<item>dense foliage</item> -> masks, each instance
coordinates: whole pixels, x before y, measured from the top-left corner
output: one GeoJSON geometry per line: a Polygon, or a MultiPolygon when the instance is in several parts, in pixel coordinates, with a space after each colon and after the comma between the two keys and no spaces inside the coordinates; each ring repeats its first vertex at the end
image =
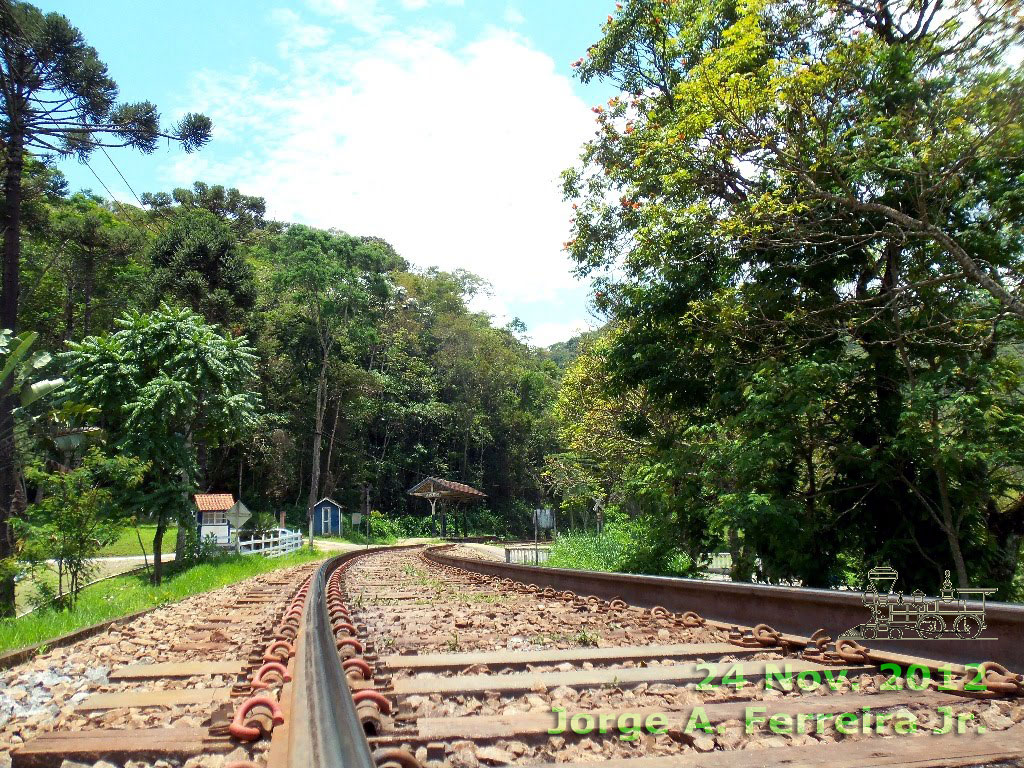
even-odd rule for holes
{"type": "Polygon", "coordinates": [[[93,447],[85,456],[80,466],[70,470],[50,473],[29,467],[26,473],[28,480],[39,487],[42,497],[40,502],[29,506],[24,517],[14,521],[20,530],[23,547],[22,555],[25,560],[45,569],[48,559],[54,562],[57,575],[57,585],[54,597],[63,606],[74,607],[81,587],[85,585],[95,570],[94,559],[102,548],[116,541],[125,523],[126,510],[122,502],[141,481],[145,467],[139,460],[127,456],[107,457],[93,447]]]}
{"type": "Polygon", "coordinates": [[[627,0],[608,21],[603,36],[576,65],[583,81],[604,77],[623,93],[595,109],[598,128],[578,167],[565,173],[565,191],[577,212],[568,248],[582,270],[598,278],[597,302],[610,316],[610,333],[571,370],[559,399],[567,454],[547,466],[569,505],[597,489],[616,507],[633,505],[670,548],[699,553],[717,547],[732,550],[734,575],[826,585],[856,580],[874,563],[896,564],[906,583],[933,590],[948,567],[960,582],[998,586],[1009,599],[1024,532],[1024,415],[1019,287],[1024,268],[1022,188],[1024,67],[1009,64],[1008,50],[1021,37],[1022,21],[1011,3],[884,0],[869,5],[843,0],[627,0]]]}
{"type": "MultiPolygon", "coordinates": [[[[162,137],[192,152],[206,145],[212,128],[208,117],[190,113],[168,127],[152,103],[117,104],[118,88],[99,56],[67,18],[17,1],[0,5],[0,125],[4,250],[0,308],[0,545],[0,616],[13,612],[17,557],[30,564],[48,552],[72,570],[72,588],[82,581],[89,553],[120,535],[124,518],[156,523],[154,580],[160,582],[163,532],[192,517],[190,495],[198,490],[233,492],[255,512],[253,524],[266,529],[277,517],[302,526],[314,501],[331,495],[349,511],[376,509],[374,534],[423,528],[421,523],[380,522],[426,509],[413,506],[404,491],[428,473],[473,483],[488,493],[487,506],[457,517],[463,532],[478,526],[525,531],[527,505],[541,497],[538,467],[553,437],[549,412],[557,367],[517,339],[518,324],[496,329],[488,316],[468,311],[466,302],[485,285],[472,274],[413,271],[385,240],[266,220],[265,200],[217,184],[143,193],[137,208],[85,191],[71,195],[53,162],[72,154],[85,163],[94,151],[118,145],[151,153],[162,137]],[[130,493],[105,470],[138,468],[130,493]]],[[[178,559],[200,550],[192,524],[178,526],[178,559]]]]}
{"type": "Polygon", "coordinates": [[[414,271],[384,240],[250,218],[244,227],[223,200],[243,199],[262,212],[262,201],[198,182],[193,189],[148,196],[149,209],[113,203],[87,192],[67,196],[58,182],[34,200],[38,216],[26,233],[25,270],[34,288],[22,304],[20,326],[39,330],[38,346],[58,352],[44,373],[68,381],[36,414],[37,425],[19,441],[22,463],[38,458],[58,467],[76,465],[85,451],[56,451],[52,439],[57,423],[79,433],[100,430],[88,441],[111,453],[136,457],[149,467],[130,502],[133,513],[167,527],[188,511],[188,495],[198,490],[233,492],[256,512],[286,513],[290,524],[305,527],[307,505],[329,495],[354,512],[367,504],[388,518],[414,514],[417,520],[388,528],[420,533],[428,506],[404,493],[426,474],[459,479],[487,492],[487,502],[456,517],[461,530],[527,531],[529,508],[541,500],[539,468],[555,437],[550,408],[557,386],[557,366],[484,315],[467,310],[467,301],[485,286],[469,272],[414,271]],[[87,259],[93,277],[87,281],[81,266],[87,259]]]}
{"type": "MultiPolygon", "coordinates": [[[[553,498],[567,535],[554,545],[553,563],[632,571],[695,575],[713,552],[730,551],[733,577],[818,585],[859,584],[871,565],[893,563],[907,584],[934,591],[948,567],[961,585],[997,586],[1002,599],[1021,599],[1020,555],[1024,532],[1024,304],[1018,295],[1024,273],[1024,69],[1011,55],[1024,30],[1016,4],[994,0],[623,0],[577,68],[581,80],[610,82],[620,94],[595,109],[597,131],[563,185],[575,212],[567,251],[595,285],[594,304],[609,320],[604,328],[540,351],[524,344],[518,320],[503,328],[468,306],[487,286],[471,272],[412,268],[384,238],[267,219],[265,200],[216,183],[144,193],[135,207],[84,190],[71,194],[52,161],[111,145],[151,152],[160,136],[197,150],[210,138],[210,120],[193,114],[166,128],[150,103],[121,105],[104,65],[67,19],[19,2],[0,2],[0,125],[4,262],[0,310],[0,615],[13,609],[14,554],[71,562],[77,584],[90,551],[122,534],[119,520],[154,522],[159,553],[164,530],[190,518],[194,491],[232,492],[250,507],[261,530],[281,515],[293,526],[313,525],[306,512],[324,495],[368,516],[369,535],[382,539],[427,533],[426,504],[405,491],[428,474],[466,482],[487,492],[487,500],[453,515],[458,532],[528,534],[530,509],[553,498]],[[62,515],[90,537],[84,543],[59,531],[62,515]]],[[[187,555],[191,525],[180,525],[178,551],[187,555]]]]}
{"type": "MultiPolygon", "coordinates": [[[[108,147],[130,147],[147,154],[155,150],[161,138],[176,142],[188,153],[208,143],[212,122],[203,114],[187,113],[173,125],[161,125],[159,112],[152,102],[118,103],[119,88],[95,50],[65,16],[55,13],[44,14],[30,3],[6,0],[0,4],[0,140],[3,201],[0,205],[0,227],[3,233],[3,265],[0,286],[0,327],[17,332],[22,295],[22,248],[26,228],[40,221],[33,217],[33,194],[41,190],[33,184],[33,153],[44,157],[75,156],[84,163],[96,149],[108,147]]],[[[23,511],[24,502],[14,414],[16,403],[7,382],[0,383],[0,617],[14,611],[14,583],[4,566],[14,553],[16,541],[11,521],[23,511]]],[[[85,270],[86,294],[90,293],[90,269],[87,256],[85,270]]],[[[96,244],[92,241],[85,249],[94,253],[96,244]]]]}

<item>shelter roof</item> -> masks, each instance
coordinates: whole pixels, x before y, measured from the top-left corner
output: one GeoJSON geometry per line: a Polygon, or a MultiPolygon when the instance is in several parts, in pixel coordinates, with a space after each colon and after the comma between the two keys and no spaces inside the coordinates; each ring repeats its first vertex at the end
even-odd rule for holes
{"type": "Polygon", "coordinates": [[[428,498],[453,499],[460,499],[465,500],[486,498],[486,494],[466,484],[428,476],[406,492],[410,495],[428,498]]]}

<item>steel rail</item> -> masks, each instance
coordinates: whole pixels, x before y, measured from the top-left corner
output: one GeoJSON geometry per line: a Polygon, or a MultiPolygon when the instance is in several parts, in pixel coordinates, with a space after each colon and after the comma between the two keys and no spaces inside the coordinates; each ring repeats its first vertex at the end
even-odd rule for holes
{"type": "Polygon", "coordinates": [[[378,547],[348,552],[325,561],[318,569],[311,581],[301,628],[296,638],[290,699],[287,704],[290,712],[285,755],[288,767],[297,768],[375,768],[375,761],[354,703],[332,630],[326,598],[328,580],[337,569],[352,560],[388,549],[408,549],[421,545],[406,545],[394,547],[378,547]]]}
{"type": "Polygon", "coordinates": [[[367,552],[357,551],[332,558],[321,565],[312,579],[303,626],[298,639],[288,740],[288,765],[293,766],[310,766],[314,768],[374,768],[374,763],[368,743],[353,702],[331,630],[326,601],[326,583],[331,574],[344,563],[367,552]]]}
{"type": "MultiPolygon", "coordinates": [[[[426,548],[425,557],[436,564],[452,566],[479,573],[587,595],[594,595],[608,600],[619,598],[639,607],[661,606],[672,611],[694,611],[707,619],[745,626],[763,622],[784,633],[806,635],[820,627],[838,640],[839,633],[864,622],[869,615],[859,593],[820,589],[588,571],[531,566],[456,556],[447,551],[456,545],[446,544],[426,548]]],[[[986,602],[986,634],[997,639],[870,640],[864,642],[883,651],[899,651],[915,656],[926,654],[959,663],[971,663],[994,660],[1013,668],[1024,668],[1024,606],[995,602],[986,602]]]]}

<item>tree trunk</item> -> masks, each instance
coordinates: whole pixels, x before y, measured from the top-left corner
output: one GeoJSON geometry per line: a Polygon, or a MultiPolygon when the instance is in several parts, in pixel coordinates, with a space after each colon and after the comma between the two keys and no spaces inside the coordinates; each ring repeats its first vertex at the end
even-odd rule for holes
{"type": "Polygon", "coordinates": [[[8,143],[6,175],[4,181],[4,257],[2,291],[0,298],[0,325],[15,332],[17,327],[20,269],[20,247],[23,156],[22,136],[12,136],[8,143]]]}
{"type": "Polygon", "coordinates": [[[953,558],[960,588],[969,588],[969,583],[966,567],[959,540],[959,527],[954,520],[952,506],[948,489],[948,481],[945,471],[940,467],[936,467],[937,477],[940,495],[940,506],[944,528],[953,558]]]}
{"type": "Polygon", "coordinates": [[[298,489],[294,504],[296,507],[300,503],[303,489],[303,471],[304,467],[303,462],[303,458],[300,453],[299,460],[299,464],[297,476],[298,480],[298,489]]]}
{"type": "MultiPolygon", "coordinates": [[[[23,137],[15,133],[7,142],[7,161],[4,189],[5,198],[3,211],[4,241],[4,256],[2,286],[0,286],[0,325],[16,333],[19,296],[21,207],[22,190],[23,137]]],[[[15,549],[14,534],[10,521],[16,510],[17,471],[14,436],[14,410],[18,403],[12,393],[12,382],[10,377],[0,388],[0,564],[12,557],[15,549]]],[[[15,616],[15,587],[13,574],[0,576],[0,617],[15,616]]]]}
{"type": "Polygon", "coordinates": [[[63,337],[64,341],[68,341],[72,339],[74,318],[74,299],[75,277],[73,273],[68,282],[65,299],[64,316],[64,330],[63,337]]]}
{"type": "Polygon", "coordinates": [[[312,453],[311,482],[308,496],[307,515],[309,542],[309,548],[313,549],[314,534],[313,515],[320,483],[322,437],[324,417],[326,408],[326,394],[327,360],[323,359],[318,379],[315,406],[314,435],[312,453]]]}
{"type": "Polygon", "coordinates": [[[133,524],[144,560],[144,566],[147,573],[150,573],[150,577],[152,580],[152,576],[150,572],[148,558],[137,522],[133,524]]]}
{"type": "MultiPolygon", "coordinates": [[[[336,403],[332,429],[330,435],[326,459],[324,467],[327,474],[331,476],[331,465],[336,433],[339,419],[340,407],[340,395],[336,403]]],[[[327,488],[326,492],[333,492],[334,488],[327,488]]]]}
{"type": "MultiPolygon", "coordinates": [[[[157,519],[157,526],[154,537],[153,544],[153,572],[151,580],[154,585],[160,585],[162,580],[162,541],[166,527],[165,513],[159,512],[157,519]]],[[[179,526],[179,530],[183,527],[184,526],[179,526]]]]}
{"type": "MultiPolygon", "coordinates": [[[[180,562],[185,559],[186,554],[185,550],[187,543],[185,521],[183,514],[179,514],[178,524],[175,545],[175,552],[176,560],[180,562]]],[[[181,468],[181,475],[182,484],[185,489],[183,493],[181,513],[183,513],[190,508],[189,480],[186,468],[181,468]]],[[[193,517],[191,524],[196,525],[197,543],[201,543],[201,529],[193,517]]],[[[190,454],[193,446],[190,436],[186,436],[186,452],[190,454]]]]}
{"type": "Polygon", "coordinates": [[[208,469],[209,463],[207,442],[204,440],[199,440],[196,445],[197,449],[197,457],[199,476],[197,486],[207,493],[210,489],[208,483],[208,469]]]}
{"type": "Polygon", "coordinates": [[[84,304],[83,308],[82,327],[83,337],[89,335],[91,326],[91,321],[92,309],[91,304],[94,288],[95,257],[90,249],[85,258],[85,266],[83,278],[84,304]]]}
{"type": "MultiPolygon", "coordinates": [[[[16,478],[13,411],[14,405],[9,384],[0,388],[0,565],[13,556],[15,551],[14,530],[10,522],[15,513],[14,509],[16,478]]],[[[0,580],[0,617],[13,617],[15,613],[15,585],[13,573],[6,575],[7,568],[0,580]]]]}

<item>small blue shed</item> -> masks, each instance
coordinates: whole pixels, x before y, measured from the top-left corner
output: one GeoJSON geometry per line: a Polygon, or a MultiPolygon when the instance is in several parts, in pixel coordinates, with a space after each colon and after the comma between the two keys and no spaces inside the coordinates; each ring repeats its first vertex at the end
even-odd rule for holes
{"type": "Polygon", "coordinates": [[[325,497],[315,504],[313,510],[313,527],[314,535],[340,535],[343,531],[341,506],[333,500],[325,497]]]}

